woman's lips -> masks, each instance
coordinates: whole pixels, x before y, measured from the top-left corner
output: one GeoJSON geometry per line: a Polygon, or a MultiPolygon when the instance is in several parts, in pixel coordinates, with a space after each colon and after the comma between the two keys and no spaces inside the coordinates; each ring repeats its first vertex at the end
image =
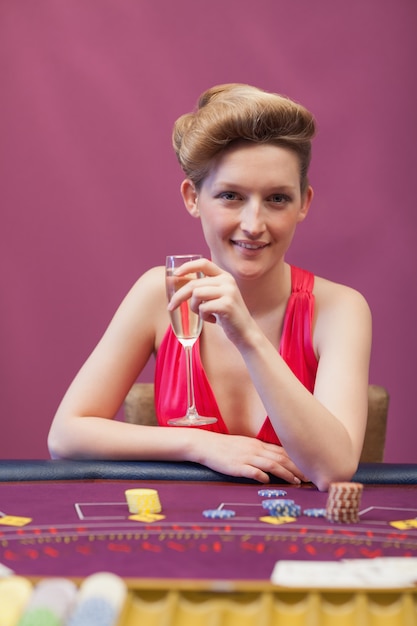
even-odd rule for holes
{"type": "Polygon", "coordinates": [[[252,242],[240,241],[232,240],[232,243],[236,246],[244,249],[251,250],[259,250],[264,248],[268,246],[269,244],[262,242],[252,242]]]}

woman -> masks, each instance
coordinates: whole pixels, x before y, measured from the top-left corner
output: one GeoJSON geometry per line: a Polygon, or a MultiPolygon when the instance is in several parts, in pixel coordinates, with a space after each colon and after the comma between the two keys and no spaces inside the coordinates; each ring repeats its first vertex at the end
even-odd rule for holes
{"type": "Polygon", "coordinates": [[[164,267],[154,267],[141,277],[124,300],[100,342],[70,386],[54,418],[48,441],[52,457],[194,461],[223,473],[269,482],[269,473],[295,484],[309,479],[324,491],[332,481],[350,479],[357,469],[366,425],[368,377],[371,339],[371,316],[366,302],[358,292],[288,265],[284,260],[298,223],[306,218],[314,194],[307,177],[315,125],[308,110],[286,98],[246,85],[232,84],[212,88],[201,96],[197,110],[178,119],[173,132],[174,149],[186,176],[180,190],[188,212],[200,221],[211,256],[184,266],[183,272],[201,270],[205,276],[182,287],[169,302],[170,311],[189,297],[205,323],[195,351],[196,405],[219,419],[215,425],[199,428],[137,426],[112,420],[130,388],[152,354],[157,354],[155,384],[158,423],[165,426],[168,418],[185,411],[173,390],[172,368],[183,352],[171,331],[165,291],[164,267]]]}

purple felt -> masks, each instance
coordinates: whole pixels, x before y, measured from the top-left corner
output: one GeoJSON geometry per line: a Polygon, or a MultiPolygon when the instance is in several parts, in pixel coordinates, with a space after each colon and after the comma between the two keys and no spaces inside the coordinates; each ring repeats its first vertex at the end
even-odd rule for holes
{"type": "MultiPolygon", "coordinates": [[[[0,510],[3,515],[31,517],[33,522],[22,527],[0,526],[0,561],[21,575],[83,577],[98,571],[110,571],[127,578],[162,579],[238,580],[268,581],[276,561],[283,559],[339,560],[345,558],[371,558],[377,556],[417,556],[417,526],[411,522],[405,530],[394,528],[389,521],[412,520],[417,517],[417,486],[364,486],[359,524],[336,524],[302,515],[294,522],[278,525],[261,522],[259,518],[269,514],[260,505],[264,497],[257,495],[262,486],[218,483],[202,483],[115,481],[69,481],[42,483],[6,483],[0,485],[0,510]],[[164,520],[150,524],[130,520],[124,490],[134,487],[156,488],[159,494],[164,520]],[[201,511],[221,507],[236,511],[235,518],[228,520],[212,520],[204,518],[201,511]]],[[[287,495],[304,509],[325,507],[327,495],[310,486],[296,487],[286,486],[287,495]]]]}

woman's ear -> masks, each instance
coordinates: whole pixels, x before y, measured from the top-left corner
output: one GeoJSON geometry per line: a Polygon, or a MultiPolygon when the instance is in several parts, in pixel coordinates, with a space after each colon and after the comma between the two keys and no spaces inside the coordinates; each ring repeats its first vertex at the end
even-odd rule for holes
{"type": "Polygon", "coordinates": [[[303,221],[306,217],[308,213],[314,194],[313,190],[311,186],[309,186],[306,191],[302,199],[302,204],[298,217],[298,222],[299,222],[303,221]]]}
{"type": "Polygon", "coordinates": [[[197,191],[193,182],[189,179],[185,179],[182,183],[180,188],[182,197],[186,208],[190,214],[194,217],[199,217],[198,202],[198,196],[197,191]]]}

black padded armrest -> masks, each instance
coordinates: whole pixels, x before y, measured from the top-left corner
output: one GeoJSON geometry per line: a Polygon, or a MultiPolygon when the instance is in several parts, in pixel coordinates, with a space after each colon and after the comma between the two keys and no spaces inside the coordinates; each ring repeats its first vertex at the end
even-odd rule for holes
{"type": "Polygon", "coordinates": [[[359,465],[358,469],[352,480],[365,484],[417,484],[417,464],[408,463],[364,463],[359,465]]]}
{"type": "MultiPolygon", "coordinates": [[[[78,461],[56,460],[0,460],[0,482],[59,480],[92,480],[96,479],[125,480],[165,480],[188,481],[221,481],[243,483],[255,483],[251,480],[227,476],[200,465],[192,463],[157,462],[139,461],[78,461]]],[[[417,484],[417,464],[362,463],[352,480],[367,484],[417,484]]],[[[272,476],[271,483],[280,483],[285,482],[272,476]]]]}

